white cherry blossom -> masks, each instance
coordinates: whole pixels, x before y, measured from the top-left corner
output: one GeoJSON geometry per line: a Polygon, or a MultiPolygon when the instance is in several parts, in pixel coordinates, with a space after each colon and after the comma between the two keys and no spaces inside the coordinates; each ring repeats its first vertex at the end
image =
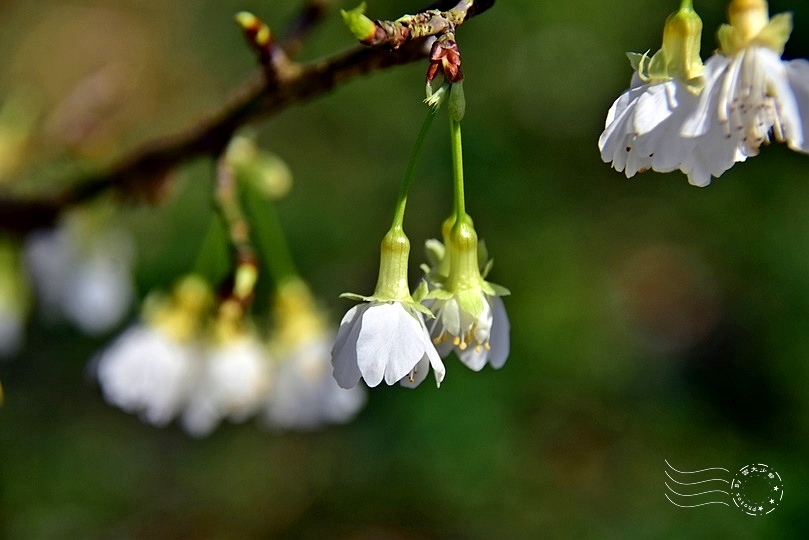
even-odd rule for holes
{"type": "Polygon", "coordinates": [[[409,383],[423,380],[427,366],[432,366],[438,386],[445,376],[445,368],[430,338],[422,313],[401,302],[381,302],[373,301],[358,305],[348,311],[341,322],[332,353],[333,373],[338,384],[343,388],[352,388],[363,378],[369,387],[375,387],[384,380],[389,386],[406,378],[409,383]]]}
{"type": "Polygon", "coordinates": [[[196,383],[198,375],[197,350],[189,343],[174,339],[157,328],[144,324],[139,324],[128,329],[97,358],[95,366],[97,377],[106,401],[128,412],[138,414],[143,421],[159,426],[167,425],[184,407],[196,383]]]}

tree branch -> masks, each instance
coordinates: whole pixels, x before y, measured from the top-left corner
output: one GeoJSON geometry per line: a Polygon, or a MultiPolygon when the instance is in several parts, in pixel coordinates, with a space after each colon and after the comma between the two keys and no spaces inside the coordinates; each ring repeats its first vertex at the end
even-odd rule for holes
{"type": "MultiPolygon", "coordinates": [[[[77,179],[67,188],[49,196],[26,198],[0,195],[0,230],[21,234],[37,228],[52,226],[63,211],[110,191],[128,200],[150,201],[155,199],[167,177],[178,165],[201,156],[218,154],[238,129],[248,124],[270,117],[295,104],[311,100],[360,75],[426,58],[428,54],[423,40],[411,40],[393,52],[361,46],[306,65],[293,64],[293,68],[278,74],[278,79],[270,84],[261,72],[250,78],[228,102],[215,114],[178,133],[147,142],[124,156],[105,171],[77,179]]],[[[466,19],[490,8],[496,0],[481,0],[474,3],[466,14],[466,19]]],[[[458,1],[442,0],[427,9],[450,9],[458,1]]]]}

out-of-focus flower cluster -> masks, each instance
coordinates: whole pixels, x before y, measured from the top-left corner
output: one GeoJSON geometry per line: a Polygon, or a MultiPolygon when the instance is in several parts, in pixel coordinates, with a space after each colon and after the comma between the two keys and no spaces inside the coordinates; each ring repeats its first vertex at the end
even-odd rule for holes
{"type": "Polygon", "coordinates": [[[729,24],[723,25],[718,31],[719,49],[703,64],[699,54],[702,22],[693,9],[691,0],[683,0],[681,9],[666,20],[662,48],[652,56],[629,54],[634,71],[631,87],[616,100],[610,109],[599,143],[602,159],[629,177],[649,169],[661,172],[681,170],[693,185],[704,186],[734,165],[758,154],[761,146],[772,141],[784,142],[793,150],[809,154],[809,62],[802,59],[783,62],[781,55],[792,30],[792,14],[786,13],[769,18],[766,0],[733,0],[729,7],[729,24]]]}
{"type": "Polygon", "coordinates": [[[141,321],[124,332],[94,361],[93,366],[106,401],[157,426],[164,426],[177,417],[185,430],[195,436],[206,436],[223,421],[242,422],[258,414],[267,426],[284,429],[311,429],[330,423],[344,422],[352,418],[366,401],[362,389],[342,390],[329,373],[328,345],[331,338],[324,319],[304,282],[293,280],[279,287],[275,307],[275,331],[269,341],[264,340],[239,302],[232,297],[216,302],[209,285],[200,277],[190,275],[179,282],[169,297],[154,293],[145,300],[141,321]]]}

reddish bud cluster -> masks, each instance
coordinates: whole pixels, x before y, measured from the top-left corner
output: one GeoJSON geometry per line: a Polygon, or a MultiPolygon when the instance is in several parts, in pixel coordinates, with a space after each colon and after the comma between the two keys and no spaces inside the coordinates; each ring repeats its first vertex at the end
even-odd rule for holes
{"type": "Polygon", "coordinates": [[[427,74],[427,81],[430,82],[434,80],[440,69],[446,80],[451,83],[455,83],[460,82],[463,78],[463,74],[461,70],[461,56],[456,42],[445,33],[433,43],[430,55],[430,63],[427,74]]]}

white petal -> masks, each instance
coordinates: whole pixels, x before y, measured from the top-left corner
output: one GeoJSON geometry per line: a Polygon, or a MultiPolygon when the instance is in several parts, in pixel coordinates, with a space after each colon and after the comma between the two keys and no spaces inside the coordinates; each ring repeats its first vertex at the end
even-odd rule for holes
{"type": "Polygon", "coordinates": [[[803,59],[798,59],[786,63],[786,69],[788,80],[796,101],[798,117],[795,124],[800,127],[803,138],[801,145],[792,139],[788,141],[791,149],[804,152],[809,153],[809,113],[809,62],[803,59]]]}
{"type": "Polygon", "coordinates": [[[426,377],[430,366],[426,353],[416,365],[412,373],[412,381],[409,374],[401,379],[400,382],[401,386],[409,388],[416,388],[426,377]]]}
{"type": "Polygon", "coordinates": [[[445,376],[445,368],[440,356],[436,348],[431,341],[429,333],[423,327],[422,337],[426,355],[433,370],[436,381],[437,387],[439,387],[445,376]]]}
{"type": "Polygon", "coordinates": [[[346,344],[347,341],[351,332],[352,325],[355,324],[355,320],[358,322],[364,312],[370,305],[366,303],[356,305],[348,310],[341,320],[336,338],[334,342],[333,349],[334,353],[339,353],[346,344]]]}
{"type": "Polygon", "coordinates": [[[626,159],[626,149],[634,137],[634,109],[638,99],[649,85],[642,85],[626,91],[614,102],[608,113],[605,128],[599,138],[598,144],[602,159],[605,163],[612,163],[614,168],[619,172],[624,170],[626,159]]]}
{"type": "Polygon", "coordinates": [[[677,106],[676,99],[671,99],[674,97],[672,91],[674,83],[672,80],[667,82],[651,85],[639,97],[635,106],[635,111],[633,124],[634,130],[637,135],[642,135],[656,128],[669,117],[677,106]]]}
{"type": "Polygon", "coordinates": [[[722,54],[715,54],[705,62],[704,69],[705,84],[699,98],[698,105],[684,122],[680,132],[682,136],[688,138],[698,137],[707,133],[712,124],[720,121],[717,114],[723,84],[716,82],[725,74],[730,60],[722,54]]]}
{"type": "Polygon", "coordinates": [[[419,319],[403,307],[401,303],[391,303],[374,304],[364,313],[362,325],[357,341],[357,364],[362,375],[367,384],[372,387],[378,385],[384,377],[387,384],[393,385],[410,372],[425,353],[421,333],[419,319]]]}
{"type": "Polygon", "coordinates": [[[366,304],[360,304],[350,309],[342,319],[332,352],[333,375],[339,386],[346,389],[354,387],[359,381],[361,377],[361,373],[358,367],[357,348],[357,341],[362,325],[362,316],[370,305],[366,304]]]}
{"type": "Polygon", "coordinates": [[[489,363],[496,369],[503,367],[510,353],[510,324],[504,303],[500,297],[494,297],[492,300],[493,322],[490,337],[489,363]]]}
{"type": "MultiPolygon", "coordinates": [[[[461,331],[461,317],[460,308],[457,301],[454,297],[445,301],[436,303],[436,318],[441,320],[438,326],[438,333],[442,334],[445,332],[453,336],[459,335],[461,331]]],[[[437,334],[432,337],[439,337],[437,334]]]]}
{"type": "Polygon", "coordinates": [[[468,367],[474,371],[480,371],[486,364],[488,357],[489,351],[482,347],[477,348],[473,346],[471,346],[462,351],[457,351],[458,358],[468,367]]]}

